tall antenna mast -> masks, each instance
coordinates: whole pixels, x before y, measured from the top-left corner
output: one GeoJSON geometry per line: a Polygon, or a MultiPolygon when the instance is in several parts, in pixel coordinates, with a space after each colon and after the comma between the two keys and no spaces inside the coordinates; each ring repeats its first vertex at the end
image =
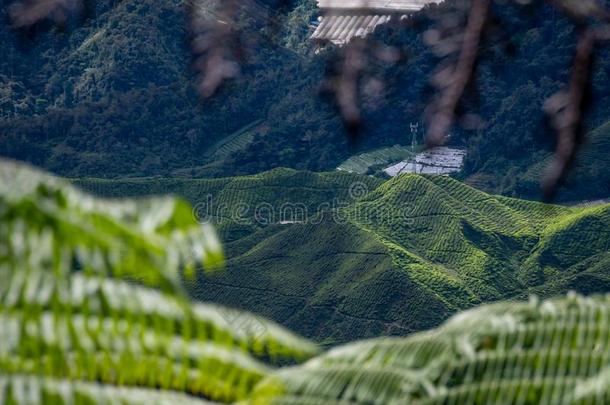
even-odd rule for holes
{"type": "Polygon", "coordinates": [[[416,144],[417,144],[417,136],[419,128],[419,122],[415,123],[411,123],[410,125],[410,128],[412,136],[411,151],[414,152],[416,144]]]}

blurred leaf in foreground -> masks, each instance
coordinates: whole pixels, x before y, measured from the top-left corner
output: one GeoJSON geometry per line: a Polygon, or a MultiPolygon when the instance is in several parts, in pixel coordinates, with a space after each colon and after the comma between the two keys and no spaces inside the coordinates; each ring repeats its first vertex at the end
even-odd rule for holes
{"type": "Polygon", "coordinates": [[[213,227],[198,224],[188,203],[172,198],[112,201],[93,198],[61,180],[14,162],[0,160],[0,317],[0,403],[109,403],[109,398],[122,403],[154,403],[185,402],[189,395],[214,401],[228,402],[246,398],[252,388],[280,362],[294,362],[317,354],[317,347],[272,323],[249,314],[212,305],[190,303],[182,289],[181,272],[203,265],[205,270],[217,268],[225,260],[213,227]]]}
{"type": "Polygon", "coordinates": [[[350,344],[336,348],[302,365],[282,370],[258,384],[252,397],[252,404],[491,404],[610,404],[610,296],[587,298],[573,294],[566,297],[541,302],[534,298],[525,303],[505,302],[488,305],[458,314],[437,329],[403,338],[384,338],[350,344]]]}

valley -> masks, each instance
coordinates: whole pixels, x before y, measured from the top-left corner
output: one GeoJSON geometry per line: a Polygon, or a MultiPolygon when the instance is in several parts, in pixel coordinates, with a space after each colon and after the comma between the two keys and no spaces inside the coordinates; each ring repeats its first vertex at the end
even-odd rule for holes
{"type": "Polygon", "coordinates": [[[546,297],[573,290],[587,294],[610,291],[610,204],[581,207],[550,205],[487,194],[448,177],[407,174],[385,181],[372,177],[340,172],[316,173],[277,169],[260,175],[207,180],[175,179],[74,180],[77,185],[96,194],[108,197],[174,194],[189,200],[195,207],[194,215],[216,225],[224,243],[228,259],[225,271],[202,276],[187,288],[195,298],[250,310],[270,318],[303,335],[330,345],[356,339],[384,335],[403,335],[435,326],[455,312],[486,302],[504,299],[522,299],[533,293],[546,297]]]}

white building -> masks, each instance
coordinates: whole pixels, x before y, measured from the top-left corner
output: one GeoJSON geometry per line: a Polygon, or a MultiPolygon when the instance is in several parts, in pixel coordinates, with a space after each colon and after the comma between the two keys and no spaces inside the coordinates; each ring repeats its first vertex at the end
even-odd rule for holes
{"type": "Polygon", "coordinates": [[[311,38],[315,40],[323,40],[330,41],[338,45],[342,45],[348,42],[354,37],[363,37],[373,32],[377,26],[384,24],[390,21],[420,10],[428,4],[437,3],[443,0],[318,0],[318,6],[323,12],[320,22],[311,38]]]}
{"type": "Polygon", "coordinates": [[[458,172],[463,168],[464,159],[466,154],[465,150],[456,149],[445,147],[436,147],[418,154],[413,159],[400,162],[384,169],[385,173],[393,177],[405,173],[432,174],[446,175],[451,173],[458,172]]]}

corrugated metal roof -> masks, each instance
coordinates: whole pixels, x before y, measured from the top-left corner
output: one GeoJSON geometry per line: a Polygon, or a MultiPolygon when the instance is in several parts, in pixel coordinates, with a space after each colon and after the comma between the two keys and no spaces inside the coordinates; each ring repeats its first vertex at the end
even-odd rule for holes
{"type": "Polygon", "coordinates": [[[432,3],[438,3],[443,0],[318,0],[318,7],[326,11],[311,38],[317,40],[327,40],[339,45],[343,45],[355,37],[363,37],[372,33],[378,25],[387,23],[393,18],[398,18],[396,14],[403,15],[421,10],[425,6],[432,3]]]}
{"type": "Polygon", "coordinates": [[[433,3],[438,3],[442,0],[318,0],[318,7],[325,9],[370,9],[381,10],[404,11],[417,11],[421,9],[426,5],[433,3]]]}
{"type": "Polygon", "coordinates": [[[369,15],[331,15],[324,17],[313,34],[311,38],[319,40],[327,40],[339,45],[347,43],[354,37],[363,37],[373,32],[376,27],[389,21],[391,17],[390,15],[383,15],[371,14],[369,15]]]}

